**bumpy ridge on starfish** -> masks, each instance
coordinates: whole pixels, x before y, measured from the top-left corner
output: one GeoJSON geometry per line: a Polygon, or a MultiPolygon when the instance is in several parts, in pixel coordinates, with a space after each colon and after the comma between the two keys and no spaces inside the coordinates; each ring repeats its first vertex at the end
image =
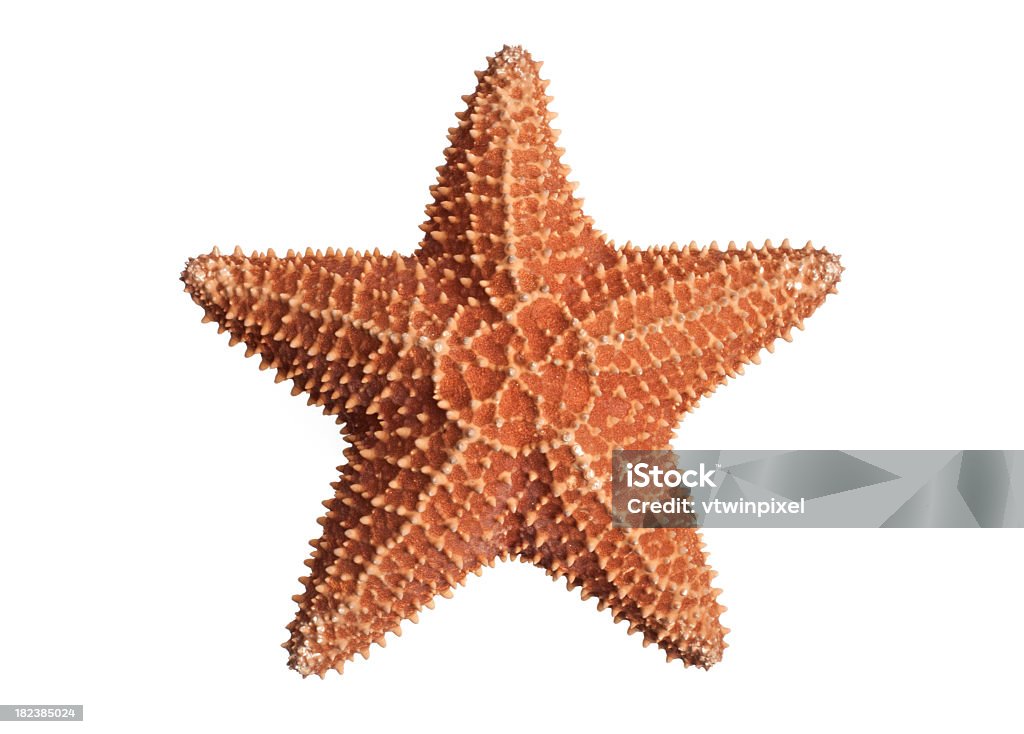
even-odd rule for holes
{"type": "Polygon", "coordinates": [[[611,449],[667,449],[675,425],[698,401],[798,326],[834,291],[841,271],[837,257],[811,247],[663,247],[645,250],[608,243],[583,213],[556,147],[538,64],[521,48],[507,47],[491,59],[450,136],[419,249],[409,257],[345,251],[221,255],[218,251],[189,261],[182,276],[188,292],[218,326],[284,379],[341,423],[349,447],[312,552],[287,647],[290,665],[305,675],[336,670],[409,619],[495,560],[519,556],[592,597],[669,656],[706,668],[720,659],[725,643],[717,595],[698,531],[690,529],[616,529],[611,527],[611,449]]]}

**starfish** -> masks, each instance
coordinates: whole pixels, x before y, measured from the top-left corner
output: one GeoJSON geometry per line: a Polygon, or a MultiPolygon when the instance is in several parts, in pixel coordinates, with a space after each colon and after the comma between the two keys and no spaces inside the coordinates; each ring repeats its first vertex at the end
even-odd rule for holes
{"type": "Polygon", "coordinates": [[[223,256],[219,251],[189,260],[182,276],[186,290],[211,320],[271,370],[338,422],[349,446],[310,557],[287,647],[290,665],[305,676],[336,670],[409,620],[487,565],[514,557],[539,566],[598,603],[672,658],[706,668],[721,659],[726,630],[698,530],[612,528],[610,480],[612,449],[666,449],[682,416],[779,338],[785,338],[833,292],[841,271],[837,257],[821,249],[776,247],[616,246],[585,216],[561,157],[538,64],[521,47],[505,47],[490,60],[450,135],[418,248],[409,256],[334,250],[223,256]]]}

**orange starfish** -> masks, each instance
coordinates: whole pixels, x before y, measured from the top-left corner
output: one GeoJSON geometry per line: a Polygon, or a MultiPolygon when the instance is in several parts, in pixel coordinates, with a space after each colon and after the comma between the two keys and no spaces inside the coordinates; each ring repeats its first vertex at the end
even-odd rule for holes
{"type": "Polygon", "coordinates": [[[182,276],[186,290],[212,320],[271,368],[342,425],[349,449],[313,551],[288,643],[290,665],[305,675],[336,669],[393,630],[485,565],[513,556],[538,565],[605,606],[673,658],[706,668],[720,659],[724,645],[717,595],[698,532],[691,529],[613,529],[610,512],[611,449],[665,449],[683,415],[779,337],[786,338],[833,291],[841,270],[837,258],[823,250],[776,248],[617,247],[595,230],[568,182],[537,63],[519,47],[506,47],[490,61],[450,137],[419,248],[410,256],[335,251],[257,255],[212,253],[189,261],[182,276]]]}

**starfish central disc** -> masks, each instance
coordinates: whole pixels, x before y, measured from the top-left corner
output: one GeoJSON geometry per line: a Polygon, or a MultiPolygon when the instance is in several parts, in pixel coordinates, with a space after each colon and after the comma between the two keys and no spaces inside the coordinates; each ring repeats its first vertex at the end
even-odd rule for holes
{"type": "Polygon", "coordinates": [[[439,403],[470,437],[478,436],[490,447],[513,455],[561,442],[571,441],[572,431],[585,419],[593,400],[587,351],[568,311],[549,296],[525,296],[504,320],[484,323],[474,311],[465,311],[454,318],[435,373],[439,403]]]}

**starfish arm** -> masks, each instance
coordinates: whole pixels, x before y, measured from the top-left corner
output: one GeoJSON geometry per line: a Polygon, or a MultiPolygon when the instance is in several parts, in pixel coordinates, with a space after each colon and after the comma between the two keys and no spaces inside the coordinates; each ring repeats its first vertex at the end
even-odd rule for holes
{"type": "Polygon", "coordinates": [[[324,503],[328,511],[320,520],[324,534],[314,542],[309,575],[300,579],[306,591],[295,598],[299,606],[286,646],[290,665],[304,675],[323,674],[331,668],[341,672],[345,662],[358,653],[366,657],[373,642],[384,646],[386,632],[399,633],[402,620],[416,620],[420,608],[433,606],[436,596],[447,596],[470,573],[506,553],[503,518],[508,514],[505,504],[486,497],[478,466],[486,461],[487,446],[467,444],[460,429],[449,421],[435,399],[431,370],[433,349],[415,344],[399,351],[388,375],[386,387],[350,409],[347,457],[334,497],[324,503]]]}
{"type": "Polygon", "coordinates": [[[584,592],[596,595],[611,608],[617,619],[627,619],[631,630],[638,630],[643,636],[645,645],[653,643],[665,651],[669,661],[680,657],[686,664],[706,668],[720,661],[725,647],[724,637],[729,631],[720,624],[720,615],[727,610],[716,600],[721,591],[711,586],[716,573],[708,566],[700,533],[690,529],[646,529],[624,530],[612,528],[601,534],[594,548],[604,564],[600,574],[594,573],[582,582],[584,592]]]}
{"type": "Polygon", "coordinates": [[[836,256],[809,246],[792,250],[786,241],[782,246],[725,250],[669,247],[644,250],[622,247],[613,266],[599,268],[566,298],[569,309],[579,318],[591,356],[591,372],[599,394],[591,411],[588,435],[579,437],[589,453],[601,454],[612,447],[641,449],[666,447],[681,417],[749,362],[758,363],[760,349],[773,350],[773,342],[779,338],[790,340],[792,327],[803,328],[803,321],[834,291],[842,269],[836,256]]]}
{"type": "Polygon", "coordinates": [[[324,534],[310,543],[315,550],[307,563],[310,575],[299,578],[306,590],[294,598],[299,607],[296,617],[288,626],[291,638],[283,645],[289,651],[289,665],[304,675],[324,675],[330,668],[342,673],[344,664],[358,653],[367,658],[371,644],[385,645],[385,634],[390,631],[400,636],[402,620],[416,621],[422,607],[433,607],[437,595],[448,597],[469,572],[478,570],[482,562],[462,545],[457,549],[445,522],[454,517],[454,509],[437,494],[431,495],[431,478],[416,469],[400,467],[401,456],[381,443],[373,459],[365,459],[368,449],[346,451],[349,462],[344,467],[333,498],[324,503],[328,511],[320,520],[324,534]]]}
{"type": "Polygon", "coordinates": [[[482,288],[474,296],[504,311],[514,307],[516,296],[541,290],[556,290],[563,278],[585,269],[606,243],[582,210],[583,200],[573,195],[577,185],[569,180],[570,170],[561,160],[564,150],[558,146],[558,132],[549,124],[557,115],[548,109],[547,81],[540,78],[540,65],[523,49],[507,47],[490,59],[486,71],[477,72],[478,83],[473,93],[464,97],[468,109],[457,114],[458,122],[449,132],[444,164],[438,167],[438,182],[430,188],[433,200],[426,208],[427,221],[420,228],[426,233],[417,257],[435,260],[450,273],[482,288]]]}
{"type": "MultiPolygon", "coordinates": [[[[470,572],[479,574],[483,567],[508,556],[509,534],[516,538],[507,507],[493,501],[495,493],[486,493],[472,484],[450,484],[441,473],[427,472],[409,459],[418,450],[388,442],[363,442],[346,452],[349,462],[343,467],[334,498],[323,503],[329,510],[320,520],[324,535],[310,542],[315,551],[307,562],[311,573],[299,579],[306,591],[294,597],[300,609],[288,627],[292,636],[283,646],[289,651],[289,665],[304,675],[323,675],[332,668],[341,674],[344,664],[358,653],[367,658],[371,644],[385,645],[385,633],[401,634],[401,623],[407,619],[417,622],[420,609],[433,607],[437,596],[449,598],[470,572]]],[[[445,430],[440,426],[416,439],[417,446],[442,439],[445,430]]]]}
{"type": "Polygon", "coordinates": [[[189,260],[182,277],[187,293],[205,310],[204,321],[215,321],[221,331],[229,331],[232,345],[245,342],[246,356],[261,355],[260,369],[276,368],[278,381],[293,379],[293,394],[308,393],[310,405],[322,406],[325,412],[344,420],[347,407],[366,399],[366,394],[381,389],[396,352],[412,339],[408,303],[417,291],[416,269],[406,258],[330,251],[278,257],[272,252],[246,256],[237,248],[232,255],[221,255],[216,249],[210,254],[189,260]]]}
{"type": "Polygon", "coordinates": [[[555,578],[565,577],[569,588],[580,588],[583,598],[597,597],[599,609],[610,608],[616,621],[627,620],[629,633],[641,632],[645,646],[654,643],[665,651],[669,660],[680,658],[687,664],[707,668],[720,660],[725,647],[724,636],[728,631],[718,621],[725,608],[716,601],[720,592],[710,584],[716,573],[708,566],[699,532],[691,529],[613,529],[605,490],[590,488],[581,492],[571,489],[561,495],[555,504],[561,511],[549,511],[546,504],[526,515],[526,536],[530,541],[520,557],[541,567],[555,578]]]}

